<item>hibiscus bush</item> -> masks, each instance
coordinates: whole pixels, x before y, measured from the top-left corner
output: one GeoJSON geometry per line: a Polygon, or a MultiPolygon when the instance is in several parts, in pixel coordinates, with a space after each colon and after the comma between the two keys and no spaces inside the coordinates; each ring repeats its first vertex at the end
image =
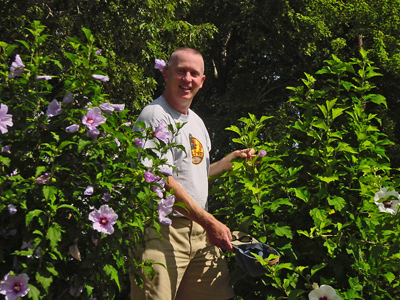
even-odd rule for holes
{"type": "Polygon", "coordinates": [[[168,168],[159,168],[166,163],[153,153],[163,153],[175,145],[167,142],[176,132],[164,126],[155,129],[147,128],[141,122],[135,125],[136,130],[132,130],[135,117],[121,104],[110,103],[108,95],[101,92],[110,79],[101,70],[107,66],[107,60],[95,46],[95,40],[90,30],[82,28],[87,40],[69,38],[63,48],[65,57],[62,61],[52,58],[51,54],[42,52],[48,37],[43,26],[38,22],[34,22],[31,28],[27,28],[27,40],[19,40],[13,46],[0,41],[0,132],[0,215],[0,274],[1,278],[0,293],[10,300],[23,296],[35,299],[70,299],[79,298],[116,299],[122,294],[125,300],[129,292],[128,273],[135,274],[135,270],[142,267],[151,272],[151,262],[136,262],[133,257],[136,248],[142,243],[145,228],[149,226],[159,228],[158,218],[168,225],[168,215],[174,202],[174,196],[164,191],[165,176],[169,174],[168,168]],[[143,151],[140,145],[148,139],[154,139],[153,147],[143,151]]]}
{"type": "Polygon", "coordinates": [[[277,249],[281,253],[280,264],[271,266],[265,261],[256,256],[265,267],[265,275],[258,278],[247,277],[235,264],[234,258],[230,255],[230,264],[238,297],[245,299],[400,299],[399,265],[400,261],[399,186],[398,170],[392,170],[385,150],[391,143],[380,129],[381,122],[378,115],[372,112],[377,106],[386,106],[386,99],[381,95],[374,93],[373,77],[380,76],[365,52],[361,51],[361,58],[346,63],[334,56],[314,76],[307,73],[299,87],[290,87],[294,94],[288,103],[297,117],[296,121],[287,128],[288,132],[285,139],[280,141],[264,141],[262,131],[267,130],[269,117],[257,118],[252,114],[239,120],[239,124],[227,128],[238,135],[233,141],[248,148],[254,147],[259,155],[249,162],[235,162],[233,169],[217,181],[213,192],[215,211],[231,228],[246,232],[277,249]]]}

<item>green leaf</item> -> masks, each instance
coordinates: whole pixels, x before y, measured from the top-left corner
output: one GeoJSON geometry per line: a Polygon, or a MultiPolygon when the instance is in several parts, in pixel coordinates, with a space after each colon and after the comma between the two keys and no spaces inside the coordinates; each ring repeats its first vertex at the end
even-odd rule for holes
{"type": "Polygon", "coordinates": [[[311,276],[312,276],[318,271],[322,269],[326,266],[326,263],[321,263],[323,264],[314,265],[311,269],[311,276]]]}
{"type": "Polygon", "coordinates": [[[74,210],[76,212],[78,213],[76,214],[80,214],[79,210],[75,207],[71,205],[66,204],[62,204],[58,206],[57,209],[57,210],[61,208],[66,208],[74,210]]]}
{"type": "Polygon", "coordinates": [[[233,125],[224,129],[232,131],[234,132],[240,135],[241,135],[240,129],[236,126],[233,125]]]}
{"type": "Polygon", "coordinates": [[[291,229],[289,226],[279,226],[275,228],[275,233],[279,236],[285,236],[290,239],[294,238],[293,237],[291,229]]]}
{"type": "Polygon", "coordinates": [[[59,241],[61,241],[62,234],[61,236],[62,231],[60,225],[56,223],[53,223],[51,227],[48,230],[46,237],[50,242],[50,244],[52,248],[56,248],[59,241]]]}
{"type": "Polygon", "coordinates": [[[53,200],[55,199],[55,195],[57,192],[57,188],[54,186],[45,186],[47,185],[43,186],[43,194],[45,198],[45,200],[53,200]]]}
{"type": "Polygon", "coordinates": [[[303,190],[303,188],[294,188],[295,193],[296,197],[297,197],[307,203],[309,200],[309,194],[307,190],[303,190]]]}
{"type": "Polygon", "coordinates": [[[30,50],[30,47],[28,43],[22,40],[16,40],[19,42],[23,45],[24,45],[27,50],[30,50]]]}
{"type": "Polygon", "coordinates": [[[387,272],[384,276],[388,279],[389,283],[393,283],[391,282],[397,277],[391,272],[387,272]]]}
{"type": "Polygon", "coordinates": [[[61,150],[65,147],[72,144],[76,144],[74,142],[70,141],[65,141],[61,143],[59,147],[60,151],[61,150]]]}
{"type": "Polygon", "coordinates": [[[118,272],[112,265],[107,264],[107,265],[104,266],[104,270],[106,274],[110,276],[110,279],[114,280],[117,285],[120,291],[121,289],[119,281],[118,272]]]}
{"type": "Polygon", "coordinates": [[[25,223],[27,227],[31,222],[34,217],[38,217],[41,213],[44,213],[44,211],[37,209],[31,211],[26,215],[25,219],[25,223]]]}
{"type": "Polygon", "coordinates": [[[316,119],[318,120],[313,121],[311,125],[317,128],[320,128],[325,130],[326,132],[328,129],[328,127],[325,121],[321,119],[316,119]]]}
{"type": "Polygon", "coordinates": [[[85,140],[80,139],[78,145],[78,152],[81,152],[87,145],[91,144],[91,141],[85,140]]]}
{"type": "Polygon", "coordinates": [[[6,157],[0,156],[0,162],[6,166],[9,167],[11,161],[10,158],[6,157]]]}
{"type": "Polygon", "coordinates": [[[34,285],[28,283],[28,285],[30,289],[28,293],[29,298],[32,298],[34,300],[39,300],[40,294],[39,288],[38,290],[34,285]]]}
{"type": "Polygon", "coordinates": [[[329,176],[324,176],[316,175],[317,178],[322,181],[328,183],[339,180],[338,176],[337,175],[329,176]]]}
{"type": "Polygon", "coordinates": [[[328,198],[328,201],[329,205],[335,206],[334,207],[336,211],[340,211],[345,207],[346,203],[346,201],[341,197],[336,197],[332,199],[328,198]]]}
{"type": "Polygon", "coordinates": [[[47,290],[52,283],[53,281],[53,277],[51,273],[46,270],[40,269],[36,272],[36,273],[35,277],[37,281],[38,282],[42,285],[45,290],[47,290]]]}
{"type": "Polygon", "coordinates": [[[335,108],[333,109],[332,110],[332,120],[336,119],[336,118],[344,113],[342,112],[346,109],[340,108],[335,108]]]}

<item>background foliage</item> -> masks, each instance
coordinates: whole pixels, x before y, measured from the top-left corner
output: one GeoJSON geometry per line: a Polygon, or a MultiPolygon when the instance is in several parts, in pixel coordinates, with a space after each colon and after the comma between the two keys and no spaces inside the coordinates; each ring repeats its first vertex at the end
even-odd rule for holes
{"type": "MultiPolygon", "coordinates": [[[[398,115],[399,75],[398,15],[400,1],[384,0],[330,1],[326,0],[218,1],[155,0],[21,1],[1,0],[1,100],[15,117],[14,126],[1,140],[3,146],[12,142],[11,154],[2,153],[2,230],[9,230],[14,226],[23,232],[16,238],[1,234],[8,243],[2,243],[2,275],[9,272],[15,256],[26,257],[33,251],[19,252],[22,238],[27,234],[47,253],[35,264],[22,264],[23,269],[40,270],[34,276],[42,295],[56,293],[52,288],[67,290],[73,277],[75,286],[85,281],[88,294],[107,279],[109,296],[127,293],[123,277],[116,281],[116,274],[125,274],[127,267],[119,256],[104,260],[108,267],[94,264],[100,260],[91,243],[86,222],[89,211],[80,198],[86,185],[94,182],[100,187],[91,205],[99,207],[103,193],[120,183],[119,173],[129,173],[124,182],[128,187],[118,199],[130,202],[132,188],[142,203],[120,208],[122,213],[129,214],[139,205],[146,211],[132,214],[142,221],[129,225],[137,230],[138,224],[154,225],[153,210],[145,210],[151,193],[142,176],[143,170],[126,165],[127,157],[112,158],[117,150],[114,138],[118,137],[123,153],[134,160],[138,151],[133,144],[133,133],[123,123],[133,122],[142,107],[161,92],[163,87],[161,74],[153,68],[155,58],[167,59],[172,50],[180,46],[197,47],[205,56],[207,81],[192,105],[208,126],[213,144],[213,156],[216,160],[233,149],[253,144],[237,144],[231,140],[255,131],[244,126],[268,116],[257,130],[256,148],[269,151],[259,167],[250,170],[238,165],[232,175],[215,182],[216,190],[211,199],[214,211],[233,228],[239,227],[265,239],[282,252],[286,262],[259,279],[243,277],[239,270],[233,270],[239,297],[259,299],[263,295],[293,299],[304,297],[313,280],[331,284],[340,292],[343,299],[385,299],[398,298],[397,263],[398,219],[388,214],[379,214],[371,198],[383,186],[397,187],[397,170],[400,164],[398,115]],[[101,128],[108,134],[93,142],[88,140],[83,131],[73,137],[64,128],[80,119],[89,100],[95,105],[106,102],[125,104],[126,110],[112,115],[101,128]],[[53,98],[60,100],[73,87],[78,103],[64,108],[64,114],[47,120],[43,114],[53,98]],[[79,249],[86,249],[87,265],[71,260],[66,247],[73,245],[78,231],[82,236],[79,249]],[[8,70],[16,54],[20,54],[29,72],[14,80],[8,79],[8,70]],[[72,204],[82,213],[83,226],[77,212],[62,222],[59,215],[70,216],[69,209],[57,207],[72,204]],[[51,187],[36,185],[35,180],[44,173],[51,173],[51,187]],[[94,268],[99,270],[94,280],[72,275],[73,270],[82,274],[94,268]],[[99,84],[90,77],[95,72],[108,75],[110,81],[99,84]],[[16,215],[10,215],[6,208],[11,202],[21,208],[16,215]],[[34,81],[36,75],[53,75],[52,81],[34,81]],[[34,20],[47,27],[32,34],[34,20]],[[67,262],[75,266],[65,274],[59,273],[67,262]],[[77,230],[72,234],[63,229],[72,222],[77,230]],[[58,285],[51,281],[57,276],[66,282],[58,285]],[[378,67],[382,76],[375,76],[372,66],[378,67]],[[92,53],[103,48],[101,57],[92,53]],[[342,113],[334,118],[331,110],[342,113]],[[239,130],[224,130],[235,125],[239,130]],[[8,177],[16,168],[19,174],[8,177]],[[225,212],[226,200],[231,204],[225,212]],[[361,48],[369,52],[362,56],[361,48]]],[[[109,237],[101,255],[109,255],[108,247],[126,247],[120,241],[124,231],[119,223],[119,230],[109,237]]],[[[234,259],[230,256],[231,268],[235,269],[234,259]]]]}

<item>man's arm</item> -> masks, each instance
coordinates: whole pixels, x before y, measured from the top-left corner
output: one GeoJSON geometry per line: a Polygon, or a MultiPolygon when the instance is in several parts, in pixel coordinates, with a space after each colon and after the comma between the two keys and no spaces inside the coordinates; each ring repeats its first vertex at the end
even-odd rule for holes
{"type": "Polygon", "coordinates": [[[254,149],[244,149],[242,150],[238,150],[234,151],[225,157],[218,161],[210,165],[210,170],[209,175],[210,177],[218,175],[231,169],[233,165],[231,162],[232,159],[239,158],[244,158],[251,159],[254,155],[254,149]]]}
{"type": "Polygon", "coordinates": [[[231,242],[232,238],[231,233],[229,228],[219,221],[213,216],[198,205],[186,192],[172,176],[168,176],[168,181],[165,186],[167,190],[174,189],[175,201],[185,204],[185,208],[179,207],[175,207],[175,210],[179,212],[188,218],[197,223],[201,225],[206,231],[209,242],[214,245],[223,249],[232,251],[233,250],[231,242]]]}

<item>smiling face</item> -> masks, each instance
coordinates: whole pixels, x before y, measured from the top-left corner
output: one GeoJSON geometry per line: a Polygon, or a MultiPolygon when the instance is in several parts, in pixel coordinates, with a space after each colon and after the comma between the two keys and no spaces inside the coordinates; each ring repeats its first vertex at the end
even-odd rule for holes
{"type": "Polygon", "coordinates": [[[164,69],[163,73],[166,84],[166,87],[163,96],[174,109],[183,114],[187,114],[192,101],[194,97],[202,86],[205,79],[204,70],[204,62],[201,54],[192,49],[179,49],[172,54],[168,65],[168,69],[164,69]]]}

